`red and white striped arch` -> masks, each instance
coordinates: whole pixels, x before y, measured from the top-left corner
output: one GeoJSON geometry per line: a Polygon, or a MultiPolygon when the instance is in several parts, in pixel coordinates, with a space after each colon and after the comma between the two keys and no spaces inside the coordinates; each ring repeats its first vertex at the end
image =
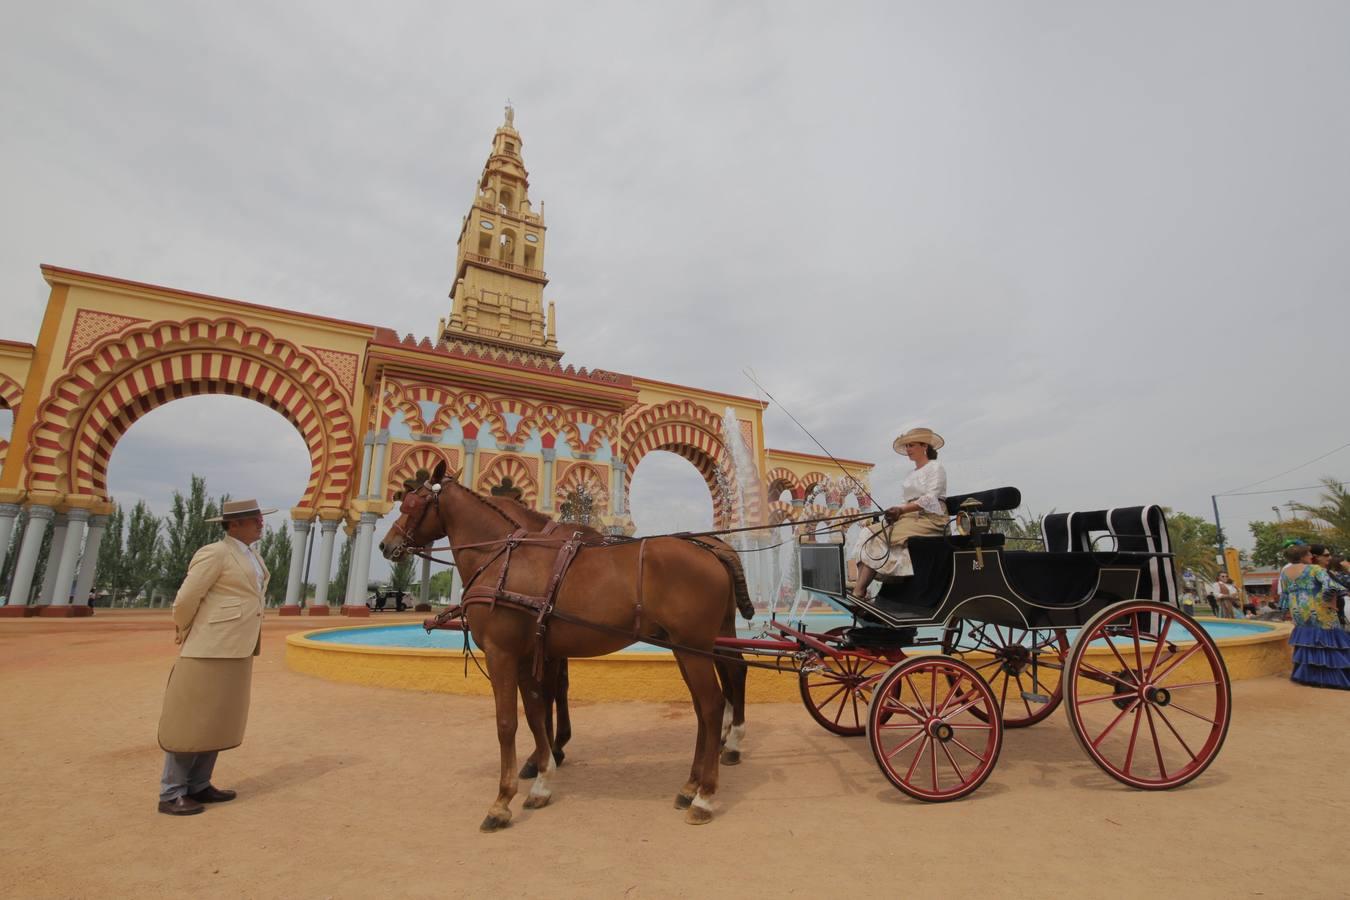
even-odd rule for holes
{"type": "Polygon", "coordinates": [[[230,394],[255,400],[277,410],[293,424],[304,439],[310,455],[311,473],[300,506],[344,506],[351,486],[356,446],[351,408],[332,377],[312,355],[262,329],[231,318],[195,319],[150,324],[103,340],[80,355],[52,386],[50,394],[38,411],[25,463],[29,490],[51,490],[107,497],[106,477],[109,458],[118,440],[136,420],[151,410],[182,397],[205,394],[230,394]]]}
{"type": "Polygon", "coordinates": [[[458,450],[430,445],[409,445],[405,444],[397,447],[390,462],[388,479],[385,488],[385,499],[392,501],[396,493],[403,490],[403,482],[407,479],[412,478],[420,468],[431,473],[441,461],[446,463],[448,473],[457,472],[460,467],[458,450]]]}
{"type": "Polygon", "coordinates": [[[487,467],[477,476],[475,490],[483,494],[490,494],[492,488],[502,483],[504,477],[510,477],[514,486],[520,489],[522,493],[520,503],[532,509],[536,509],[539,492],[539,486],[537,480],[522,460],[515,456],[503,454],[495,457],[487,467]]]}
{"type": "MultiPolygon", "coordinates": [[[[17,416],[17,410],[22,398],[23,388],[18,382],[4,374],[0,374],[0,409],[9,409],[17,416]]],[[[3,465],[9,446],[9,441],[0,437],[0,467],[3,465]]]]}
{"type": "Polygon", "coordinates": [[[595,511],[602,514],[608,514],[610,510],[610,491],[603,468],[586,462],[573,462],[565,468],[558,480],[555,490],[555,496],[559,502],[570,493],[584,486],[586,491],[595,501],[595,511]]]}

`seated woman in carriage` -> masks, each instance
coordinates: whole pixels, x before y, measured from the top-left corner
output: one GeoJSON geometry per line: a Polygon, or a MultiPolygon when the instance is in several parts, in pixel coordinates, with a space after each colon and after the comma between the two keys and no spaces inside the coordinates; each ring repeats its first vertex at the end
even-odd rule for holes
{"type": "Polygon", "coordinates": [[[913,575],[913,567],[906,544],[911,537],[943,534],[947,527],[948,519],[943,499],[948,491],[945,468],[937,460],[938,452],[945,444],[941,436],[926,428],[916,428],[903,433],[893,443],[893,450],[908,457],[916,468],[902,483],[903,499],[899,505],[886,510],[886,521],[867,526],[860,538],[857,554],[858,576],[851,596],[863,599],[871,582],[878,574],[899,577],[913,575]]]}

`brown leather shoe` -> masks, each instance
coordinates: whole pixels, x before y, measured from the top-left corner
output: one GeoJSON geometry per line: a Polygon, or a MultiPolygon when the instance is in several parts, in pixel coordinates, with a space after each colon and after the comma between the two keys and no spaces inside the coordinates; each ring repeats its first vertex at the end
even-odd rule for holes
{"type": "Polygon", "coordinates": [[[208,783],[208,786],[200,791],[186,795],[191,799],[202,804],[225,802],[235,799],[237,793],[232,790],[218,789],[208,783]]]}
{"type": "Polygon", "coordinates": [[[158,812],[169,815],[178,816],[194,815],[205,811],[205,807],[201,803],[186,796],[181,796],[171,801],[159,801],[158,806],[158,812]]]}

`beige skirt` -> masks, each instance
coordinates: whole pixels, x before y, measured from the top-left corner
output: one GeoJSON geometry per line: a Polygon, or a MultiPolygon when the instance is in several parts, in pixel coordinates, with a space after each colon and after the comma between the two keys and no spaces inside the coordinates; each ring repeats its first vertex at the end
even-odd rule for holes
{"type": "Polygon", "coordinates": [[[948,523],[948,516],[925,512],[904,513],[892,526],[879,522],[867,527],[862,534],[857,556],[860,564],[866,565],[882,575],[904,576],[913,575],[912,563],[906,545],[910,537],[939,535],[945,533],[948,523]]]}
{"type": "Polygon", "coordinates": [[[232,749],[242,743],[249,711],[253,656],[239,658],[202,658],[180,657],[169,675],[157,739],[162,750],[175,753],[197,753],[232,749]]]}

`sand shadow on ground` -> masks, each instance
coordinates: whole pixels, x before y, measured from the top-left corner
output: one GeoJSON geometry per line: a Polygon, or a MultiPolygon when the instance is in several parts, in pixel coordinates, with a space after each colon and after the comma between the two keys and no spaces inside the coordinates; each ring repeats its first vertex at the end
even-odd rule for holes
{"type": "Polygon", "coordinates": [[[365,762],[362,757],[328,755],[324,756],[312,756],[278,765],[270,770],[245,779],[232,786],[242,795],[262,796],[284,787],[291,787],[320,777],[340,768],[351,768],[365,762]]]}

